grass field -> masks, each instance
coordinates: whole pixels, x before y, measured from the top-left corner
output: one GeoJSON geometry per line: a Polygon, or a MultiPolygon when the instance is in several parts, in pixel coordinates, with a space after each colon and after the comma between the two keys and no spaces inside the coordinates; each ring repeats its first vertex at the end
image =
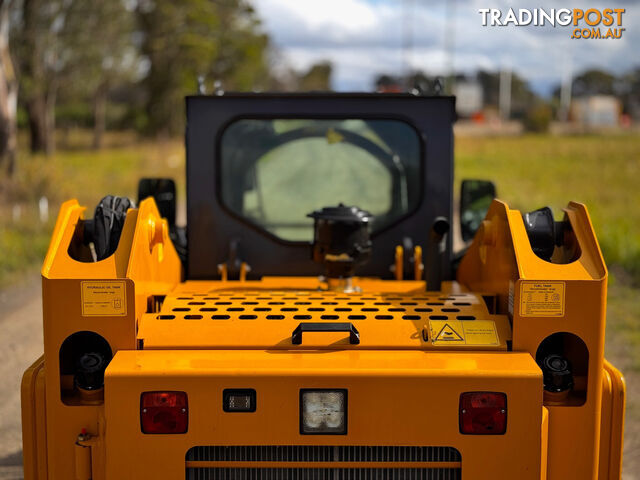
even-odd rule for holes
{"type": "Polygon", "coordinates": [[[640,159],[640,136],[600,136],[556,137],[531,135],[522,137],[460,138],[456,139],[456,178],[480,178],[493,179],[497,186],[499,197],[518,210],[529,211],[547,205],[552,207],[557,217],[562,215],[561,208],[571,200],[582,202],[587,205],[607,263],[621,267],[634,278],[636,284],[640,284],[640,159]]]}
{"type": "Polygon", "coordinates": [[[138,179],[144,176],[167,176],[175,178],[178,183],[178,196],[184,199],[184,148],[181,142],[173,140],[160,142],[140,141],[127,135],[112,135],[107,138],[107,147],[96,152],[89,148],[90,136],[81,132],[66,139],[68,146],[65,150],[60,149],[53,157],[19,155],[17,174],[10,180],[0,178],[0,287],[17,280],[23,272],[40,264],[47,249],[50,235],[60,203],[68,199],[77,198],[81,204],[91,210],[103,196],[108,194],[123,195],[135,198],[138,179]],[[38,202],[41,197],[47,197],[49,204],[50,216],[48,222],[40,222],[39,217],[38,202]],[[19,218],[13,218],[16,208],[20,213],[19,218]]]}

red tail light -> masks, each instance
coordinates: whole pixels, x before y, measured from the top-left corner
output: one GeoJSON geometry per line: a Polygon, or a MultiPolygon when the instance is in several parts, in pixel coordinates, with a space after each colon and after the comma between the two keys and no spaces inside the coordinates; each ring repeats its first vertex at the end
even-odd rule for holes
{"type": "Polygon", "coordinates": [[[141,394],[140,415],[142,432],[146,434],[179,434],[187,432],[188,424],[188,411],[187,394],[184,392],[175,391],[171,392],[144,392],[141,394]]]}
{"type": "Polygon", "coordinates": [[[460,432],[464,434],[489,435],[503,434],[506,432],[507,418],[507,398],[505,393],[495,392],[467,392],[461,394],[459,408],[459,420],[460,432]]]}

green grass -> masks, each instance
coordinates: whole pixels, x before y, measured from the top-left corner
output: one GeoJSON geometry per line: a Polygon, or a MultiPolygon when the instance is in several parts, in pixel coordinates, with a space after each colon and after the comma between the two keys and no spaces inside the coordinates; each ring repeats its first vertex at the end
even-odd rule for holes
{"type": "Polygon", "coordinates": [[[12,179],[0,179],[0,288],[18,280],[22,273],[29,272],[40,266],[47,249],[55,219],[61,202],[76,197],[80,203],[88,208],[87,216],[92,216],[92,210],[103,196],[112,194],[136,197],[138,178],[145,176],[171,176],[178,182],[178,196],[183,199],[186,193],[180,190],[184,184],[184,148],[179,140],[164,142],[136,141],[128,135],[112,135],[107,140],[107,147],[100,151],[93,151],[88,147],[89,137],[81,132],[66,139],[68,145],[66,150],[61,149],[49,158],[39,155],[20,154],[15,175],[12,179]],[[50,220],[41,224],[38,212],[38,199],[43,196],[47,197],[50,205],[50,220]],[[19,205],[22,213],[17,222],[13,217],[13,205],[19,205]]]}
{"type": "Polygon", "coordinates": [[[518,137],[456,138],[456,182],[464,178],[491,179],[496,183],[499,197],[513,207],[526,212],[547,205],[553,208],[556,216],[561,217],[561,208],[572,199],[586,204],[608,265],[621,265],[640,285],[640,166],[640,136],[623,135],[605,136],[557,137],[545,135],[530,135],[518,137]]]}

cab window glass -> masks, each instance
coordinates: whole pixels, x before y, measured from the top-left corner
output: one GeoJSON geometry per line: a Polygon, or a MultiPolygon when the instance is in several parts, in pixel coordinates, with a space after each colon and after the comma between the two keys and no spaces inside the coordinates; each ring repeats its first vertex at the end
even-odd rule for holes
{"type": "Polygon", "coordinates": [[[375,215],[372,227],[374,233],[411,212],[418,204],[420,197],[420,144],[417,132],[409,125],[398,120],[340,119],[240,119],[228,126],[221,139],[220,187],[223,202],[230,210],[282,239],[293,241],[311,241],[313,236],[312,221],[307,214],[320,208],[340,204],[355,205],[375,215]]]}

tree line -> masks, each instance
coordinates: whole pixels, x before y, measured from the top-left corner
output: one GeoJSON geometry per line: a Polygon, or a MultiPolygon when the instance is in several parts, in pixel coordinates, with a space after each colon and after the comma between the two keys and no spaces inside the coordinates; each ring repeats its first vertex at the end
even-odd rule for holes
{"type": "Polygon", "coordinates": [[[51,154],[55,148],[55,130],[71,125],[92,127],[94,148],[101,148],[104,131],[109,127],[137,130],[145,135],[180,135],[184,129],[183,96],[196,93],[199,87],[211,90],[217,80],[228,90],[329,89],[331,64],[321,63],[301,73],[278,64],[278,55],[248,0],[0,0],[0,162],[3,169],[11,173],[15,166],[18,124],[28,130],[30,151],[51,154]]]}

